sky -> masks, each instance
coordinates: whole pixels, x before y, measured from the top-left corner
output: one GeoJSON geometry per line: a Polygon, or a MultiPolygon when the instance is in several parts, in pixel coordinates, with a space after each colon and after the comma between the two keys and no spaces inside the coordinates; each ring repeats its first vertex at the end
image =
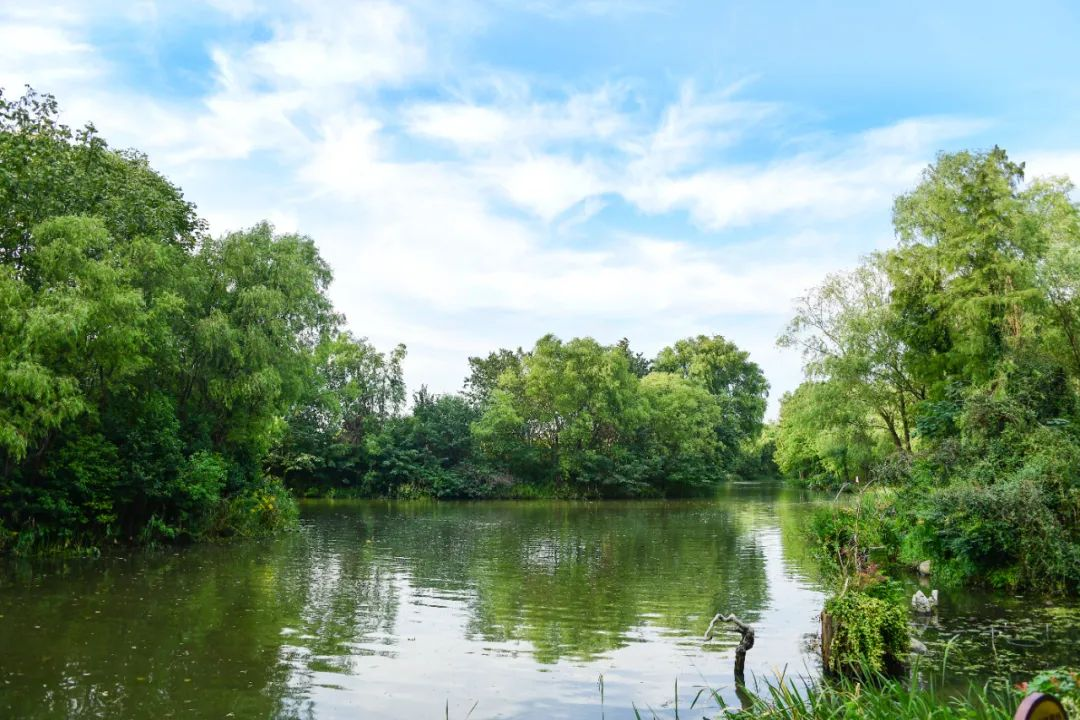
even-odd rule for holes
{"type": "Polygon", "coordinates": [[[770,416],[776,416],[778,397],[801,382],[801,357],[774,344],[800,296],[830,273],[850,268],[865,254],[892,244],[892,199],[913,186],[937,152],[1002,146],[1034,176],[1067,174],[1080,180],[1080,41],[1080,5],[1073,2],[904,2],[584,0],[379,0],[374,2],[215,0],[175,2],[0,2],[0,89],[16,97],[26,85],[58,97],[64,121],[77,127],[91,120],[113,147],[137,147],[195,203],[215,235],[269,220],[278,230],[312,236],[336,274],[330,293],[352,331],[385,350],[404,342],[408,386],[449,393],[460,389],[469,358],[502,347],[528,347],[546,332],[613,343],[624,337],[648,356],[683,336],[722,334],[750,352],[771,381],[770,416]]]}

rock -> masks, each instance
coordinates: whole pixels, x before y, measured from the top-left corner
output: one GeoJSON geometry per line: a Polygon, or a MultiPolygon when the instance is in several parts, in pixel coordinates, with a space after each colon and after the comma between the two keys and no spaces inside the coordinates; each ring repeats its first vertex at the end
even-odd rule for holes
{"type": "Polygon", "coordinates": [[[918,564],[918,571],[920,575],[929,576],[931,573],[931,560],[926,560],[918,564]]]}
{"type": "Polygon", "coordinates": [[[930,614],[934,608],[938,603],[938,590],[933,590],[929,598],[919,589],[913,596],[911,602],[912,607],[915,613],[920,614],[930,614]]]}
{"type": "Polygon", "coordinates": [[[910,640],[910,653],[922,655],[927,653],[928,649],[926,645],[916,638],[912,637],[910,640]]]}

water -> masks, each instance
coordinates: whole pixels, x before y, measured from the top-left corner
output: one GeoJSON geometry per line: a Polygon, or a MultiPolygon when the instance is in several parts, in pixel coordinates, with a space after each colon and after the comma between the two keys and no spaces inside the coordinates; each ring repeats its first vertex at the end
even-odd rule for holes
{"type": "MultiPolygon", "coordinates": [[[[735,633],[721,631],[708,645],[700,637],[715,611],[733,612],[756,627],[756,644],[747,657],[747,672],[766,678],[781,672],[812,677],[820,670],[813,645],[823,596],[800,533],[814,498],[769,483],[728,485],[714,501],[574,503],[450,503],[314,502],[302,506],[302,531],[278,539],[68,561],[10,561],[0,569],[0,717],[27,718],[485,718],[633,718],[632,706],[672,717],[676,678],[682,718],[703,716],[685,711],[701,688],[711,687],[736,704],[732,674],[735,633]]],[[[1080,608],[968,593],[945,593],[937,619],[918,631],[931,650],[925,666],[938,667],[948,639],[951,683],[1077,662],[1080,608]]]]}

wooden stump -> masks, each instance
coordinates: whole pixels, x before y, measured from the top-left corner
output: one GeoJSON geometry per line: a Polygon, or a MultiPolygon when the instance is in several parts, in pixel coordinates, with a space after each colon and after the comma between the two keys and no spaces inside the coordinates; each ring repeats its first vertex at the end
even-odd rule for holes
{"type": "Polygon", "coordinates": [[[835,632],[835,620],[827,612],[823,611],[820,616],[821,626],[821,652],[824,671],[827,673],[831,673],[831,647],[835,632]]]}

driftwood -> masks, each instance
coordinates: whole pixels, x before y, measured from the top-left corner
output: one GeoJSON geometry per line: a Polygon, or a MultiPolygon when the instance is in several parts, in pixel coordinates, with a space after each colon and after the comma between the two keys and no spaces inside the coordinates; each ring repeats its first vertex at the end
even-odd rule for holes
{"type": "Polygon", "coordinates": [[[717,613],[711,621],[705,634],[705,640],[711,640],[714,627],[718,622],[732,623],[741,635],[741,639],[736,648],[735,673],[735,678],[737,686],[745,685],[744,669],[746,652],[754,646],[754,631],[752,627],[742,621],[733,614],[724,615],[717,613]]]}

